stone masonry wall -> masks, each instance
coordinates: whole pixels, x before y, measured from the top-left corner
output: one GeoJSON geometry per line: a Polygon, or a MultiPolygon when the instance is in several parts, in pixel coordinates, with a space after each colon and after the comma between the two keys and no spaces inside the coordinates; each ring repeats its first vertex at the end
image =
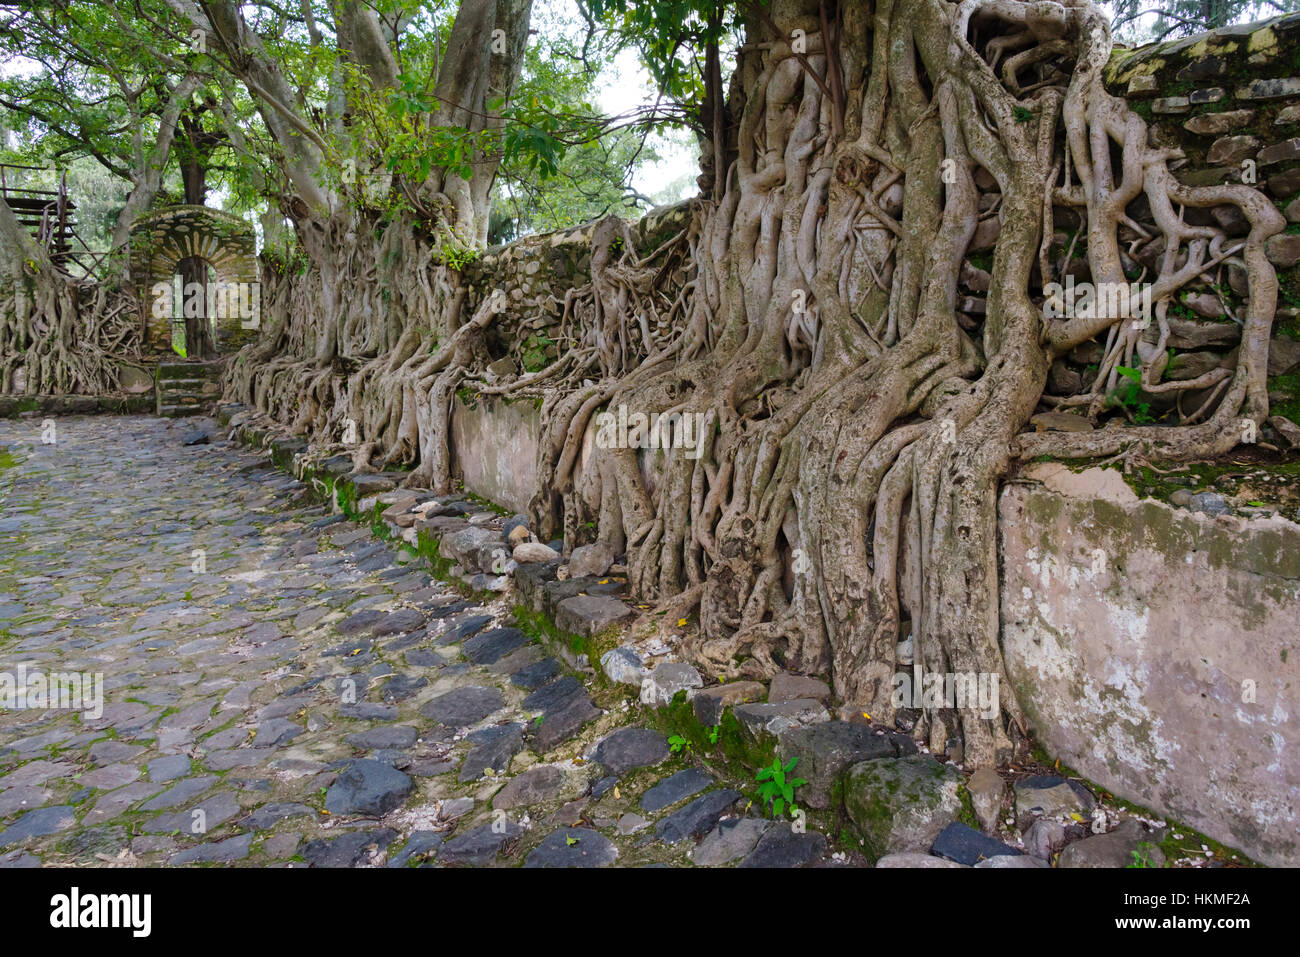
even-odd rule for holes
{"type": "MultiPolygon", "coordinates": [[[[491,347],[497,359],[505,359],[518,371],[534,371],[555,360],[563,347],[560,330],[566,292],[590,282],[593,238],[600,224],[598,220],[555,232],[527,237],[510,244],[489,249],[465,268],[471,291],[467,305],[470,312],[498,289],[505,295],[505,308],[493,325],[491,347]]],[[[631,226],[637,253],[644,255],[681,230],[690,217],[690,202],[655,209],[631,226]]]]}
{"type": "MultiPolygon", "coordinates": [[[[1117,795],[1156,809],[1272,865],[1300,863],[1300,763],[1292,757],[1300,694],[1294,658],[1300,603],[1300,526],[1282,517],[1206,516],[1136,496],[1113,471],[1080,483],[1057,478],[1044,484],[1012,484],[1000,497],[1003,637],[1008,669],[1036,736],[1052,754],[1117,795]]],[[[1267,245],[1281,288],[1271,350],[1269,392],[1275,413],[1300,415],[1300,14],[1134,51],[1117,50],[1107,71],[1107,86],[1151,122],[1152,141],[1184,151],[1174,170],[1186,185],[1252,181],[1275,201],[1293,225],[1267,245]]],[[[554,359],[559,318],[566,290],[589,280],[593,223],[489,251],[469,268],[478,297],[504,287],[510,299],[501,323],[502,354],[515,364],[535,349],[554,359]]],[[[530,405],[460,396],[453,414],[452,452],[468,489],[518,509],[527,503],[538,481],[533,463],[539,417],[530,405]]],[[[1237,330],[1230,306],[1245,293],[1244,272],[1233,266],[1221,295],[1187,294],[1171,311],[1172,345],[1187,352],[1167,373],[1173,379],[1235,362],[1237,330]]],[[[684,206],[658,210],[635,227],[642,240],[679,228],[689,211],[684,206]]],[[[1051,387],[1065,395],[1094,358],[1084,348],[1058,362],[1051,387]]],[[[1246,222],[1227,207],[1184,211],[1188,222],[1218,223],[1232,236],[1245,234],[1246,222]]],[[[983,313],[983,291],[963,272],[962,312],[983,313]]],[[[971,253],[987,256],[997,240],[996,220],[981,224],[971,253]]],[[[1161,247],[1148,243],[1137,262],[1153,267],[1161,247]]],[[[1069,268],[1082,282],[1086,260],[1069,268]]]]}
{"type": "MultiPolygon", "coordinates": [[[[1191,187],[1244,182],[1257,186],[1273,199],[1292,225],[1269,241],[1266,252],[1278,270],[1281,289],[1275,334],[1293,340],[1300,338],[1295,319],[1300,312],[1300,122],[1300,13],[1260,23],[1243,25],[1132,51],[1116,50],[1105,76],[1110,92],[1125,97],[1131,108],[1149,122],[1152,144],[1180,149],[1185,157],[1170,164],[1179,181],[1191,187]]],[[[1245,235],[1246,223],[1240,214],[1223,207],[1210,210],[1186,210],[1188,222],[1216,222],[1231,235],[1245,235]]],[[[1199,299],[1188,303],[1191,319],[1222,320],[1222,307],[1199,299]]],[[[1244,270],[1233,266],[1229,271],[1230,287],[1240,296],[1246,291],[1244,270]]]]}

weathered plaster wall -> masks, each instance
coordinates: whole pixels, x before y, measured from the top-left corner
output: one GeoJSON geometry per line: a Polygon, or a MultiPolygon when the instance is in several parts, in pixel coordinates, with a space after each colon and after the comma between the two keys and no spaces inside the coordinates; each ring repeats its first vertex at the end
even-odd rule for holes
{"type": "MultiPolygon", "coordinates": [[[[454,473],[470,491],[502,506],[524,513],[539,487],[536,463],[541,434],[541,415],[539,406],[526,400],[509,401],[494,397],[459,395],[453,400],[450,444],[454,473]]],[[[596,470],[591,464],[596,445],[597,425],[593,416],[584,434],[577,467],[578,491],[587,495],[596,470]]],[[[653,450],[640,450],[638,457],[648,490],[652,492],[664,453],[653,450]]],[[[592,492],[589,503],[593,508],[597,500],[592,492]]]]}
{"type": "Polygon", "coordinates": [[[1137,496],[1110,471],[1102,481],[1049,476],[1047,485],[1012,484],[1001,495],[1002,637],[1009,678],[1039,740],[1053,755],[1118,795],[1168,814],[1269,864],[1300,863],[1300,728],[1300,526],[1282,518],[1213,517],[1137,496]]]}
{"type": "Polygon", "coordinates": [[[526,401],[509,402],[494,398],[465,399],[458,396],[453,402],[451,446],[455,472],[469,490],[493,502],[518,512],[525,512],[538,484],[536,468],[538,443],[540,436],[540,412],[536,405],[526,401]]]}

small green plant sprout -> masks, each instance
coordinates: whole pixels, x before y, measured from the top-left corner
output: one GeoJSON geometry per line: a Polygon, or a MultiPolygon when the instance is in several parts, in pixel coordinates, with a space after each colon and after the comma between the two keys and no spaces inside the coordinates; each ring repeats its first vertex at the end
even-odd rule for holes
{"type": "Polygon", "coordinates": [[[691,744],[689,740],[682,736],[676,734],[669,737],[668,740],[670,747],[670,751],[677,753],[683,753],[691,751],[691,744]]]}
{"type": "Polygon", "coordinates": [[[718,742],[721,724],[720,723],[709,728],[708,733],[710,744],[716,745],[718,742]]]}
{"type": "Polygon", "coordinates": [[[759,783],[759,795],[765,807],[770,807],[773,817],[781,817],[787,809],[792,816],[797,816],[798,809],[794,802],[794,793],[797,788],[807,783],[804,779],[789,776],[799,758],[792,758],[783,765],[779,757],[774,759],[772,765],[758,769],[756,778],[759,783]]]}
{"type": "Polygon", "coordinates": [[[545,349],[555,343],[547,336],[539,332],[528,337],[523,344],[524,351],[521,358],[521,363],[527,373],[537,372],[546,367],[549,361],[545,349]]]}
{"type": "Polygon", "coordinates": [[[1151,868],[1155,866],[1152,862],[1150,855],[1150,851],[1152,846],[1149,842],[1139,842],[1138,849],[1132,851],[1131,855],[1134,860],[1125,867],[1130,868],[1151,868]]]}
{"type": "Polygon", "coordinates": [[[477,251],[472,248],[459,246],[449,242],[444,242],[439,250],[439,255],[447,266],[458,271],[462,270],[477,259],[477,251]]]}
{"type": "Polygon", "coordinates": [[[1129,380],[1126,388],[1115,390],[1115,399],[1121,407],[1135,411],[1134,421],[1142,423],[1155,421],[1149,414],[1150,404],[1137,402],[1141,389],[1141,373],[1138,369],[1121,366],[1117,366],[1115,371],[1122,376],[1129,380]]]}

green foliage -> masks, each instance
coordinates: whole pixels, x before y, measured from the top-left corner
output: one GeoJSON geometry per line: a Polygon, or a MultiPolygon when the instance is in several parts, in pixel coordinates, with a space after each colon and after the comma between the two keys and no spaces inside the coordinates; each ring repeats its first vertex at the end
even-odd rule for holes
{"type": "Polygon", "coordinates": [[[668,737],[670,749],[673,753],[690,753],[692,746],[690,740],[679,734],[675,734],[668,737]]]}
{"type": "Polygon", "coordinates": [[[527,338],[523,345],[524,351],[521,358],[521,362],[525,370],[531,373],[539,371],[547,366],[550,361],[546,353],[546,348],[553,344],[553,340],[541,333],[535,333],[527,338]]]}
{"type": "Polygon", "coordinates": [[[264,248],[261,254],[262,260],[268,264],[281,276],[292,275],[304,275],[310,266],[310,260],[306,252],[300,247],[295,245],[287,248],[271,247],[264,248]]]}
{"type": "MultiPolygon", "coordinates": [[[[176,84],[192,73],[200,80],[165,163],[158,205],[182,201],[181,164],[204,169],[208,188],[228,211],[277,211],[304,175],[357,208],[376,211],[381,223],[412,215],[429,223],[446,217],[436,193],[446,191],[440,177],[469,178],[500,163],[494,187],[492,239],[500,241],[629,209],[650,200],[629,195],[634,167],[655,157],[636,118],[606,119],[593,104],[618,49],[645,44],[662,55],[661,40],[596,30],[565,7],[536,3],[521,76],[507,102],[497,97],[485,105],[496,116],[449,119],[436,93],[458,4],[455,0],[379,0],[373,6],[387,30],[397,24],[395,83],[376,83],[359,58],[340,47],[336,7],[314,0],[302,5],[237,5],[239,14],[293,94],[278,110],[234,75],[227,53],[193,47],[190,21],[169,0],[142,0],[126,6],[83,0],[61,0],[56,4],[19,4],[0,9],[0,55],[17,66],[0,77],[0,161],[67,169],[81,231],[94,249],[105,249],[140,162],[157,136],[160,118],[176,84]],[[273,137],[266,120],[287,114],[321,150],[306,150],[307,161],[286,156],[285,136],[273,137]]],[[[672,21],[673,4],[661,4],[649,21],[629,5],[630,23],[672,21]]],[[[670,75],[694,76],[693,55],[682,46],[670,75]]],[[[447,249],[441,259],[459,269],[471,261],[463,249],[447,249]]],[[[51,188],[56,174],[53,168],[26,176],[35,187],[51,188]]],[[[683,35],[700,35],[697,16],[683,35]]]]}
{"type": "MultiPolygon", "coordinates": [[[[10,5],[0,12],[0,57],[15,64],[0,80],[0,162],[51,164],[68,173],[68,186],[77,211],[78,234],[93,250],[107,249],[112,229],[136,180],[149,164],[163,172],[158,204],[184,201],[180,164],[193,164],[207,172],[204,186],[223,195],[223,207],[240,213],[265,203],[258,185],[268,177],[279,178],[257,110],[247,93],[214,58],[192,46],[191,25],[163,0],[144,0],[128,5],[98,3],[93,0],[62,0],[58,3],[10,5]],[[151,159],[162,117],[176,87],[188,77],[199,83],[184,105],[170,150],[160,167],[151,159]]],[[[42,185],[53,186],[52,173],[42,185]]]]}
{"type": "Polygon", "coordinates": [[[1295,422],[1300,422],[1300,369],[1284,375],[1272,377],[1268,380],[1269,392],[1275,392],[1285,397],[1279,402],[1271,402],[1271,413],[1288,418],[1295,422]]]}
{"type": "Polygon", "coordinates": [[[461,270],[478,258],[478,251],[472,247],[456,245],[445,241],[439,248],[439,258],[447,265],[456,270],[461,270]]]}
{"type": "Polygon", "coordinates": [[[701,70],[702,52],[712,43],[734,41],[740,30],[740,7],[697,0],[581,0],[594,19],[610,24],[620,37],[623,45],[637,49],[657,88],[664,96],[685,107],[689,115],[698,117],[704,100],[705,84],[701,70]]]}
{"type": "MultiPolygon", "coordinates": [[[[506,123],[501,145],[502,161],[517,170],[536,175],[545,180],[557,175],[560,162],[568,146],[561,137],[565,132],[565,126],[558,112],[560,106],[555,98],[536,93],[532,93],[508,107],[499,99],[489,106],[501,111],[506,123]]],[[[589,126],[582,132],[589,136],[594,135],[594,126],[589,126]]]]}
{"type": "Polygon", "coordinates": [[[494,191],[489,242],[506,242],[532,232],[549,231],[614,213],[632,215],[648,201],[631,193],[631,183],[637,167],[658,158],[636,116],[604,118],[597,104],[601,88],[609,83],[616,68],[614,61],[619,39],[606,31],[589,36],[586,23],[553,6],[533,5],[533,22],[537,37],[526,50],[522,72],[506,115],[501,167],[494,191]]]}
{"type": "Polygon", "coordinates": [[[758,769],[756,779],[759,784],[758,792],[761,801],[774,817],[781,817],[787,808],[791,816],[797,815],[798,809],[794,802],[794,793],[796,789],[807,783],[804,779],[789,776],[799,758],[793,758],[783,764],[778,757],[773,759],[772,764],[758,769]]]}
{"type": "Polygon", "coordinates": [[[1126,868],[1151,868],[1156,867],[1150,853],[1153,846],[1150,842],[1139,842],[1138,849],[1131,852],[1132,862],[1126,865],[1126,868]]]}
{"type": "Polygon", "coordinates": [[[1115,370],[1129,382],[1121,389],[1117,389],[1113,394],[1113,398],[1118,405],[1133,412],[1134,420],[1139,423],[1149,423],[1155,421],[1149,414],[1150,404],[1138,401],[1141,391],[1141,370],[1127,367],[1119,366],[1115,370]]]}

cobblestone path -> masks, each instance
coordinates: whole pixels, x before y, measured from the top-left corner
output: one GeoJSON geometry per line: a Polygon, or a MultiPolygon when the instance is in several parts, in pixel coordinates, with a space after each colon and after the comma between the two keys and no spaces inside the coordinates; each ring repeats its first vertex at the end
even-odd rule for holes
{"type": "Polygon", "coordinates": [[[168,421],[149,417],[63,417],[48,445],[36,420],[0,420],[0,696],[0,826],[0,866],[133,864],[598,866],[602,865],[820,863],[826,839],[741,814],[747,799],[671,752],[661,732],[632,726],[635,709],[598,709],[581,682],[509,621],[509,598],[479,607],[402,558],[395,548],[315,502],[304,485],[270,466],[265,457],[228,444],[211,420],[168,421]],[[95,703],[93,680],[75,709],[42,707],[42,684],[59,675],[102,675],[102,700],[95,703]],[[209,433],[211,442],[184,444],[196,427],[209,433]]]}

